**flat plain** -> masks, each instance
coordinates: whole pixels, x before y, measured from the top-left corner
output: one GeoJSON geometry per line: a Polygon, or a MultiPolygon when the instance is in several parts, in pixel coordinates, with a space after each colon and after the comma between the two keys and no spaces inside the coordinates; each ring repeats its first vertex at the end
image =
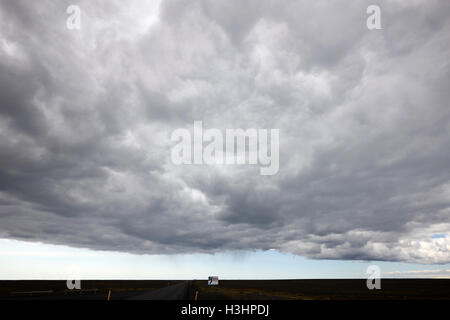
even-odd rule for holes
{"type": "MultiPolygon", "coordinates": [[[[192,301],[196,295],[198,300],[450,300],[450,279],[381,279],[381,290],[368,290],[366,284],[366,279],[314,279],[302,280],[295,279],[291,280],[220,280],[219,286],[208,286],[207,280],[81,280],[81,290],[67,290],[66,281],[60,280],[49,281],[43,280],[0,281],[0,299],[7,300],[37,299],[50,300],[106,300],[109,294],[111,300],[120,300],[133,299],[144,296],[152,296],[152,291],[174,291],[173,288],[163,289],[169,287],[179,288],[187,292],[180,295],[175,291],[175,295],[192,301]],[[184,287],[179,284],[188,281],[184,287]]],[[[156,294],[163,301],[165,296],[156,294]]]]}

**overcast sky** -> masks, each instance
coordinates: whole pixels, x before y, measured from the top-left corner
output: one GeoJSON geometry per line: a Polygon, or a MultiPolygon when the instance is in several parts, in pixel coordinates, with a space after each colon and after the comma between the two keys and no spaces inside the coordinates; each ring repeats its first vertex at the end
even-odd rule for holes
{"type": "Polygon", "coordinates": [[[268,249],[315,259],[392,261],[431,264],[450,264],[450,63],[450,2],[446,0],[380,0],[382,30],[368,30],[366,8],[375,1],[175,1],[56,1],[0,0],[0,238],[99,250],[157,255],[264,251],[268,249]],[[176,165],[171,162],[171,133],[178,128],[192,128],[194,121],[202,121],[205,128],[235,128],[280,129],[280,165],[278,175],[261,176],[256,165],[176,165]],[[73,3],[81,8],[81,30],[68,30],[66,8],[73,3]]]}

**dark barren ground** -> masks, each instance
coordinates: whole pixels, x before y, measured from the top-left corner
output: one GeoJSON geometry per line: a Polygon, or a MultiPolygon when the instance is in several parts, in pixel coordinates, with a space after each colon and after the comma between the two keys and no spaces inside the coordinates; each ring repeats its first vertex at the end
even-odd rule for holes
{"type": "MultiPolygon", "coordinates": [[[[381,290],[367,290],[365,279],[327,279],[325,280],[221,280],[218,287],[207,286],[207,280],[196,280],[188,282],[189,293],[187,297],[192,300],[197,290],[198,300],[223,300],[227,299],[238,300],[367,300],[442,299],[450,300],[450,279],[381,279],[381,290]]],[[[71,291],[66,289],[66,281],[34,281],[0,281],[0,299],[13,299],[78,300],[106,300],[109,290],[111,290],[111,300],[131,299],[143,296],[152,291],[170,286],[180,287],[181,280],[85,280],[81,282],[82,286],[82,291],[71,291]]]]}
{"type": "Polygon", "coordinates": [[[198,291],[198,297],[202,300],[214,299],[259,300],[292,300],[366,300],[379,299],[383,300],[414,299],[450,299],[450,279],[381,279],[381,290],[368,290],[366,286],[366,279],[344,279],[340,280],[326,279],[324,280],[238,280],[220,281],[220,287],[208,287],[205,281],[194,281],[193,285],[198,291]]]}
{"type": "Polygon", "coordinates": [[[154,290],[184,282],[179,280],[81,280],[81,290],[67,290],[66,281],[60,280],[14,280],[10,281],[0,280],[0,299],[50,299],[61,300],[72,299],[77,300],[81,299],[94,300],[106,300],[109,291],[111,290],[111,300],[120,300],[127,299],[144,292],[154,290]]]}

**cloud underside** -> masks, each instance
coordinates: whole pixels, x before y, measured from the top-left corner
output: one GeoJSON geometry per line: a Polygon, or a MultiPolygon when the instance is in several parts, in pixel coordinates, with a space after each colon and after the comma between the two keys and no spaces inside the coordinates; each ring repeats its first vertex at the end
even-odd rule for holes
{"type": "Polygon", "coordinates": [[[351,259],[401,261],[424,263],[450,263],[450,239],[445,236],[450,229],[450,114],[449,103],[450,3],[446,1],[380,1],[383,29],[371,31],[366,28],[368,2],[355,0],[350,7],[347,1],[243,1],[163,1],[158,7],[155,2],[135,1],[77,1],[82,11],[81,31],[66,29],[68,1],[4,1],[0,3],[0,237],[136,253],[179,253],[274,249],[317,259],[351,259]],[[204,128],[280,128],[280,169],[276,176],[260,176],[258,166],[175,165],[170,161],[171,133],[178,128],[191,128],[195,120],[203,121],[204,128]]]}

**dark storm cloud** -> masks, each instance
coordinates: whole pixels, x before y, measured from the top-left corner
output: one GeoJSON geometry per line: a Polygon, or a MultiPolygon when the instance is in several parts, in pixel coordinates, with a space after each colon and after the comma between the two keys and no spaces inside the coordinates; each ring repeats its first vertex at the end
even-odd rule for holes
{"type": "Polygon", "coordinates": [[[366,27],[366,9],[370,2],[326,1],[256,1],[164,1],[158,6],[155,1],[132,1],[126,7],[119,1],[79,1],[82,12],[82,30],[72,32],[65,27],[67,1],[5,1],[0,2],[0,236],[89,248],[144,253],[215,252],[227,250],[279,250],[319,259],[373,259],[433,263],[450,263],[450,245],[448,237],[433,238],[432,234],[448,234],[450,223],[450,131],[449,91],[450,7],[448,1],[380,1],[383,30],[369,31],[366,27]],[[280,128],[280,172],[274,176],[261,176],[255,166],[175,166],[170,161],[171,131],[192,126],[194,120],[202,120],[206,128],[280,128]]]}

